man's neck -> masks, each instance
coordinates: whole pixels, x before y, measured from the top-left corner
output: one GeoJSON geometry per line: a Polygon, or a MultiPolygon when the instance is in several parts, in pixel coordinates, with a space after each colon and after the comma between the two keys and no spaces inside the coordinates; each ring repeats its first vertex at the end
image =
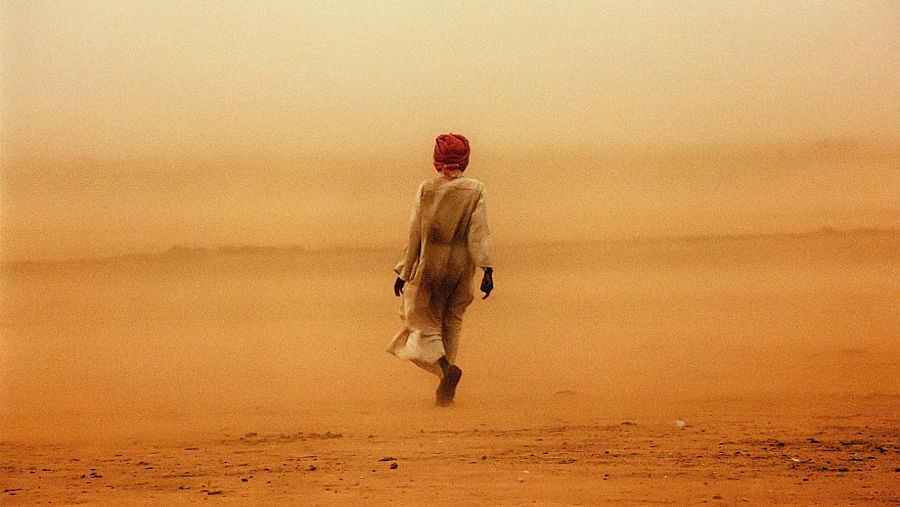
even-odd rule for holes
{"type": "Polygon", "coordinates": [[[444,168],[441,172],[442,177],[449,180],[455,179],[463,175],[463,171],[458,169],[449,170],[444,168]]]}

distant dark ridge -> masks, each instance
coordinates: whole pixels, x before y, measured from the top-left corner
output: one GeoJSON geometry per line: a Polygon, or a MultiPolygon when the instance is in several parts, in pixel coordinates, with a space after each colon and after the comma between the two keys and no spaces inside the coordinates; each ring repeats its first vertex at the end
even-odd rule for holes
{"type": "MultiPolygon", "coordinates": [[[[287,246],[229,245],[217,247],[196,247],[180,245],[174,245],[165,251],[154,253],[138,253],[104,257],[68,259],[1,262],[0,267],[3,271],[14,271],[31,267],[62,265],[105,265],[119,263],[135,263],[161,261],[175,259],[196,259],[237,256],[260,256],[315,255],[392,250],[388,247],[363,247],[339,246],[317,249],[296,245],[287,246]]],[[[895,237],[900,239],[900,230],[896,229],[868,228],[838,229],[826,226],[813,231],[794,232],[729,234],[712,234],[648,237],[605,238],[570,241],[563,240],[542,242],[540,241],[513,243],[508,246],[555,245],[627,244],[632,243],[648,244],[680,242],[737,241],[751,241],[769,239],[794,239],[874,237],[895,237]]],[[[394,249],[399,252],[400,246],[394,249]]]]}
{"type": "Polygon", "coordinates": [[[317,250],[311,249],[297,245],[280,247],[270,246],[240,245],[241,246],[227,245],[213,248],[203,247],[192,247],[180,245],[175,245],[164,252],[159,254],[147,254],[141,257],[191,257],[215,255],[253,255],[270,254],[301,253],[307,254],[320,252],[323,250],[317,250]]]}
{"type": "Polygon", "coordinates": [[[598,239],[520,242],[509,246],[551,245],[634,244],[681,243],[697,243],[715,241],[749,241],[770,239],[777,240],[828,238],[886,237],[900,239],[900,229],[880,228],[863,228],[841,229],[826,226],[812,231],[754,233],[730,233],[678,235],[644,236],[598,239]]]}
{"type": "Polygon", "coordinates": [[[216,247],[198,247],[179,245],[175,245],[162,252],[134,253],[110,256],[52,260],[18,261],[0,263],[0,269],[11,271],[22,268],[41,266],[68,265],[106,265],[118,263],[133,263],[150,262],[177,259],[198,259],[227,256],[272,255],[312,255],[338,251],[346,251],[357,250],[350,248],[336,248],[314,249],[296,245],[280,247],[276,246],[235,245],[227,245],[216,247]]]}
{"type": "Polygon", "coordinates": [[[895,236],[900,236],[900,230],[894,229],[868,228],[841,229],[825,226],[813,231],[797,232],[763,233],[725,234],[712,234],[662,237],[655,240],[660,241],[675,241],[698,242],[716,240],[737,240],[780,239],[800,239],[820,237],[845,237],[878,236],[890,237],[895,236]]]}

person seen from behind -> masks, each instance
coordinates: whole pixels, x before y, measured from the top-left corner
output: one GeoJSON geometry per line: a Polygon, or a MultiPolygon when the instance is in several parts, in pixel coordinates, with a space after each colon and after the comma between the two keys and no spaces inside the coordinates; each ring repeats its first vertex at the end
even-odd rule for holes
{"type": "Polygon", "coordinates": [[[436,137],[433,161],[438,175],[420,183],[411,215],[408,241],[405,252],[396,267],[395,295],[400,297],[403,325],[386,350],[399,358],[408,360],[439,377],[440,381],[436,393],[436,405],[444,407],[452,404],[463,371],[454,363],[458,349],[463,314],[473,299],[473,279],[478,269],[483,273],[480,288],[486,299],[493,290],[492,239],[486,216],[486,195],[484,183],[463,175],[469,163],[470,148],[468,140],[460,134],[443,134],[436,137]]]}

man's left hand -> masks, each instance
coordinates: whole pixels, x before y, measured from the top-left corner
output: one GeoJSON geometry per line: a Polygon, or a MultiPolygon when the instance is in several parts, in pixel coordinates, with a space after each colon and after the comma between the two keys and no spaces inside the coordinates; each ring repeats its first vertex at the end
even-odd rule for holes
{"type": "Polygon", "coordinates": [[[483,278],[481,284],[480,290],[485,293],[482,299],[486,299],[490,294],[494,287],[492,276],[492,270],[491,266],[486,268],[483,268],[484,270],[483,278]]]}

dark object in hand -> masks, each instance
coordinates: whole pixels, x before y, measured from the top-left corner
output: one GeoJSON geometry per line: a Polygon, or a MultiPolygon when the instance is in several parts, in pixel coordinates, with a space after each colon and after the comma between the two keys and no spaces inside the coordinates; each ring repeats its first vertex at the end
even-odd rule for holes
{"type": "Polygon", "coordinates": [[[483,278],[481,284],[480,290],[485,293],[482,299],[486,299],[494,288],[493,280],[492,275],[492,268],[487,266],[484,270],[483,278]]]}
{"type": "Polygon", "coordinates": [[[406,282],[398,276],[397,278],[394,285],[394,290],[395,296],[399,297],[402,292],[403,294],[403,288],[406,282]]]}

